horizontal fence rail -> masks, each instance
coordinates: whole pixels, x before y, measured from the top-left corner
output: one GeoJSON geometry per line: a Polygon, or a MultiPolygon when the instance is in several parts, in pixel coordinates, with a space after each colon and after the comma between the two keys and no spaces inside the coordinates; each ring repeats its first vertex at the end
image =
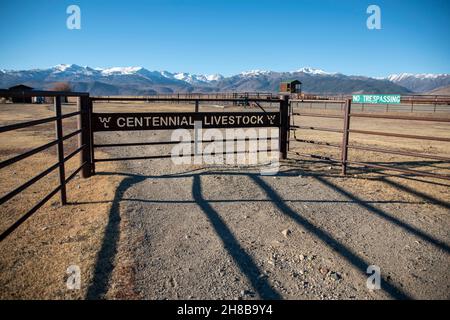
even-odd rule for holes
{"type": "Polygon", "coordinates": [[[0,97],[10,98],[13,97],[89,97],[89,93],[85,92],[71,92],[67,91],[63,92],[59,91],[42,91],[36,90],[26,91],[14,90],[0,89],[0,97]]]}
{"type": "MultiPolygon", "coordinates": [[[[402,94],[400,104],[392,103],[373,104],[371,103],[357,103],[353,102],[353,109],[358,109],[363,112],[368,110],[373,111],[387,112],[422,113],[450,113],[450,96],[434,96],[430,97],[422,96],[403,96],[402,94]]],[[[321,110],[326,109],[344,111],[345,104],[347,99],[351,99],[351,95],[345,98],[343,97],[324,96],[315,98],[314,99],[310,97],[302,99],[295,98],[290,100],[291,104],[298,107],[301,104],[304,108],[312,110],[321,110]]],[[[432,120],[423,120],[426,121],[434,121],[432,120]]]]}
{"type": "Polygon", "coordinates": [[[439,122],[450,122],[450,118],[438,117],[420,117],[416,116],[390,115],[384,115],[365,113],[352,113],[348,115],[351,117],[370,118],[383,119],[404,120],[422,121],[439,122]]]}
{"type": "Polygon", "coordinates": [[[149,97],[156,99],[168,99],[166,98],[177,99],[191,98],[200,99],[207,99],[211,98],[220,99],[227,99],[250,98],[254,99],[261,98],[273,98],[275,99],[279,97],[279,94],[272,93],[268,92],[229,92],[225,93],[183,93],[161,94],[157,94],[142,96],[103,96],[93,97],[96,98],[100,97],[106,100],[113,98],[113,99],[120,98],[136,98],[145,99],[149,97]]]}
{"type": "MultiPolygon", "coordinates": [[[[140,160],[159,159],[170,158],[175,157],[171,154],[163,154],[165,155],[145,156],[128,157],[114,158],[108,158],[94,159],[95,162],[102,162],[119,161],[140,160]]],[[[206,153],[208,154],[203,153],[202,156],[215,156],[219,155],[238,154],[244,154],[257,153],[262,151],[267,152],[279,152],[279,149],[267,149],[265,150],[253,150],[237,151],[237,150],[230,152],[229,151],[217,153],[217,152],[206,153]]],[[[199,154],[195,154],[195,152],[188,154],[184,154],[180,156],[176,156],[175,158],[188,158],[197,156],[199,154]]]]}
{"type": "Polygon", "coordinates": [[[64,119],[72,117],[80,114],[80,112],[72,112],[74,113],[70,113],[62,115],[58,118],[57,116],[53,117],[51,117],[20,123],[8,125],[1,127],[0,128],[0,133],[14,130],[21,129],[46,123],[47,123],[59,120],[57,119],[64,119]]]}
{"type": "Polygon", "coordinates": [[[155,102],[197,102],[195,101],[204,102],[275,102],[280,102],[279,98],[227,98],[192,98],[188,97],[182,98],[174,98],[170,97],[164,98],[160,98],[149,96],[147,97],[91,97],[92,101],[132,101],[155,102]]]}
{"type": "Polygon", "coordinates": [[[436,137],[430,136],[416,135],[402,134],[385,132],[373,131],[363,130],[349,129],[350,134],[351,133],[355,133],[369,135],[373,135],[389,137],[395,137],[412,139],[423,140],[439,141],[444,142],[450,142],[450,138],[436,137]]]}
{"type": "Polygon", "coordinates": [[[128,146],[140,146],[153,145],[188,144],[192,144],[196,142],[203,142],[207,143],[220,142],[228,142],[235,141],[233,142],[242,141],[248,141],[271,140],[278,140],[278,138],[272,137],[267,137],[265,138],[256,138],[242,139],[238,138],[232,139],[227,139],[205,140],[201,140],[179,141],[163,141],[141,142],[126,143],[116,144],[94,144],[95,149],[96,148],[121,147],[128,146]]]}

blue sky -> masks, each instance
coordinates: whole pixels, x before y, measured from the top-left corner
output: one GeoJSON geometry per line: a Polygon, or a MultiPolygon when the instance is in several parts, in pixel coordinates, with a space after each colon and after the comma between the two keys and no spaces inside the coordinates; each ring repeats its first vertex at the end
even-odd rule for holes
{"type": "Polygon", "coordinates": [[[307,65],[328,71],[373,76],[385,76],[389,74],[402,72],[423,73],[450,73],[450,0],[417,1],[413,0],[282,0],[146,0],[109,1],[95,0],[80,1],[72,0],[28,0],[20,1],[0,0],[0,31],[2,38],[0,49],[0,69],[19,69],[42,68],[62,63],[72,63],[94,67],[129,66],[142,66],[152,70],[184,71],[194,73],[220,73],[228,75],[254,69],[281,71],[292,71],[307,65]],[[70,30],[66,28],[66,9],[71,3],[81,7],[81,30],[70,30]],[[369,30],[366,26],[367,15],[366,10],[371,3],[381,7],[382,30],[369,30]]]}

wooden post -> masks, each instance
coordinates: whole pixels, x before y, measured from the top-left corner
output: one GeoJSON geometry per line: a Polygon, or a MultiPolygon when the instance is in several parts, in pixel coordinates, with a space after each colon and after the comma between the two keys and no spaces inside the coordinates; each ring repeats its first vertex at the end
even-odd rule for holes
{"type": "Polygon", "coordinates": [[[281,98],[280,105],[280,117],[281,123],[279,136],[279,148],[282,160],[283,159],[287,159],[287,152],[289,124],[289,97],[288,95],[284,95],[279,98],[281,98]]]}
{"type": "Polygon", "coordinates": [[[342,175],[345,175],[346,173],[347,168],[348,150],[349,133],[350,123],[351,101],[351,99],[347,99],[345,104],[344,117],[343,139],[342,141],[341,150],[342,172],[341,170],[342,175]]]}
{"type": "Polygon", "coordinates": [[[92,174],[91,144],[90,121],[90,108],[89,104],[90,98],[85,96],[81,96],[83,97],[78,97],[77,102],[78,111],[81,113],[78,117],[78,129],[81,129],[81,134],[78,135],[78,148],[84,147],[80,153],[80,165],[84,165],[81,171],[81,178],[89,178],[92,174]]]}
{"type": "Polygon", "coordinates": [[[65,178],[65,170],[63,141],[62,139],[63,135],[62,122],[61,100],[61,96],[54,96],[54,106],[56,118],[57,118],[55,124],[56,138],[58,142],[57,145],[57,152],[59,168],[60,191],[60,199],[61,205],[65,205],[67,202],[67,198],[65,178]]]}

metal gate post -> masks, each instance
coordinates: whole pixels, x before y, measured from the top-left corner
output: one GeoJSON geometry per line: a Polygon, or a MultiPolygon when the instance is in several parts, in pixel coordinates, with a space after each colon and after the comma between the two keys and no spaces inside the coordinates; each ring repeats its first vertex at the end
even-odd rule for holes
{"type": "MultiPolygon", "coordinates": [[[[199,149],[199,140],[202,140],[202,137],[199,138],[199,131],[197,126],[195,124],[194,127],[194,152],[195,156],[198,156],[200,154],[199,149]]],[[[198,113],[199,111],[199,100],[195,100],[195,113],[198,113]]]]}
{"type": "Polygon", "coordinates": [[[352,99],[347,99],[345,104],[344,117],[343,139],[342,141],[341,150],[342,171],[341,172],[343,176],[344,174],[345,176],[347,167],[348,151],[349,132],[350,124],[351,100],[352,99]]]}
{"type": "Polygon", "coordinates": [[[288,134],[289,128],[289,97],[288,95],[284,95],[280,97],[281,101],[280,102],[280,117],[281,123],[279,135],[280,136],[279,141],[279,148],[281,155],[281,159],[287,159],[288,134]]]}
{"type": "Polygon", "coordinates": [[[89,137],[90,135],[89,142],[89,146],[91,169],[91,174],[95,176],[96,171],[95,168],[95,164],[94,143],[94,134],[92,126],[93,101],[89,96],[88,98],[88,112],[89,118],[88,116],[89,128],[89,137]]]}
{"type": "Polygon", "coordinates": [[[199,100],[196,100],[195,103],[195,112],[198,113],[199,111],[199,100]]]}
{"type": "Polygon", "coordinates": [[[80,148],[84,146],[80,153],[80,165],[84,165],[81,171],[81,178],[89,178],[92,174],[92,166],[91,149],[92,145],[90,129],[90,116],[89,103],[90,99],[89,96],[82,96],[77,98],[77,103],[78,111],[80,111],[80,114],[78,118],[78,129],[81,129],[81,133],[78,137],[78,147],[80,148]]]}
{"type": "Polygon", "coordinates": [[[63,138],[62,118],[61,103],[61,96],[54,96],[54,106],[56,118],[55,128],[57,141],[57,152],[59,168],[60,192],[60,199],[61,205],[65,205],[67,202],[65,175],[64,147],[62,138],[63,138]]]}

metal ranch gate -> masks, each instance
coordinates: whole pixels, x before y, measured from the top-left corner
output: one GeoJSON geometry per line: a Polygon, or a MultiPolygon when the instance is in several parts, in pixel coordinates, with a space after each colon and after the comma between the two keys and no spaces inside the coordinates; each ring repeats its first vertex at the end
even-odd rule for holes
{"type": "Polygon", "coordinates": [[[94,132],[124,130],[163,130],[181,128],[193,128],[193,122],[200,121],[205,128],[274,127],[279,129],[279,150],[281,159],[286,159],[288,148],[289,116],[288,98],[248,98],[250,97],[221,99],[209,98],[144,98],[90,97],[88,93],[72,92],[36,91],[13,92],[0,89],[0,97],[8,98],[21,97],[51,97],[54,101],[54,116],[0,127],[0,133],[13,131],[51,122],[55,123],[55,140],[21,154],[0,162],[1,169],[44,151],[53,146],[57,146],[57,156],[56,163],[13,190],[0,197],[0,205],[2,205],[51,173],[58,169],[59,177],[59,183],[55,188],[15,222],[0,234],[0,242],[9,235],[56,194],[60,193],[60,204],[67,204],[66,184],[70,181],[80,172],[83,178],[87,178],[95,174],[95,163],[107,161],[137,160],[146,159],[168,158],[172,155],[159,155],[140,157],[134,157],[103,159],[95,159],[95,148],[172,144],[180,142],[166,141],[138,142],[117,144],[94,144],[94,132]],[[195,102],[195,112],[187,113],[133,113],[129,114],[119,113],[93,113],[93,102],[106,100],[111,101],[151,101],[168,102],[172,101],[195,102]],[[225,112],[199,112],[199,103],[206,102],[230,102],[234,104],[248,105],[252,103],[261,108],[262,112],[241,112],[237,113],[225,112]],[[61,100],[66,97],[77,97],[77,111],[63,114],[61,108],[61,100]],[[63,136],[63,119],[78,117],[77,130],[63,136]],[[78,135],[78,145],[76,149],[64,157],[64,142],[78,135]],[[79,154],[80,163],[78,168],[68,175],[66,173],[65,163],[79,154]],[[279,104],[279,112],[266,112],[258,102],[266,102],[279,104]],[[139,119],[132,128],[127,122],[122,123],[120,119],[130,119],[139,119]],[[156,124],[150,120],[156,117],[166,119],[165,124],[156,124]],[[217,120],[207,122],[208,118],[217,120]],[[222,122],[226,117],[228,123],[222,122]],[[186,123],[183,118],[189,119],[186,123]]]}
{"type": "MultiPolygon", "coordinates": [[[[91,166],[92,174],[95,174],[95,163],[100,162],[113,161],[170,158],[171,154],[133,157],[100,159],[95,158],[95,149],[100,148],[178,144],[178,141],[163,141],[95,144],[94,132],[117,131],[154,130],[194,129],[196,121],[202,124],[202,128],[243,128],[274,127],[279,129],[279,150],[281,159],[287,159],[289,124],[289,109],[287,96],[281,99],[275,98],[231,98],[227,99],[205,98],[130,98],[92,97],[89,109],[91,124],[91,166]],[[134,101],[157,102],[183,102],[194,103],[194,112],[158,112],[136,113],[99,113],[93,112],[92,101],[134,101]],[[199,112],[200,102],[229,102],[235,105],[237,104],[248,105],[252,103],[260,108],[262,112],[199,112]],[[261,107],[260,102],[279,104],[279,112],[267,112],[261,107]]],[[[195,139],[183,143],[212,142],[208,140],[195,139]]],[[[252,139],[235,139],[231,141],[263,140],[259,138],[252,139]]],[[[231,140],[220,139],[213,142],[226,142],[231,140]]],[[[268,137],[263,139],[272,139],[268,137]]]]}
{"type": "MultiPolygon", "coordinates": [[[[171,154],[145,156],[99,159],[95,157],[95,149],[100,148],[178,144],[178,141],[159,141],[95,144],[94,132],[134,130],[170,130],[180,128],[195,129],[195,123],[200,122],[203,128],[228,128],[273,127],[279,130],[278,149],[281,159],[288,159],[289,141],[319,145],[341,149],[340,159],[333,159],[315,155],[295,153],[299,155],[333,162],[342,166],[342,174],[346,174],[348,165],[353,165],[391,171],[396,171],[407,174],[450,180],[449,175],[421,171],[391,166],[349,160],[348,150],[352,149],[438,160],[446,163],[450,162],[450,157],[375,147],[362,146],[349,143],[349,137],[351,133],[444,142],[450,142],[450,138],[351,129],[350,118],[396,119],[400,120],[450,123],[450,118],[410,116],[356,112],[351,111],[351,100],[339,101],[324,101],[330,104],[338,103],[342,106],[339,114],[328,114],[312,112],[298,111],[294,108],[296,103],[310,103],[310,106],[321,101],[289,100],[289,96],[272,97],[246,96],[235,98],[193,97],[189,95],[182,97],[90,97],[88,93],[70,92],[32,91],[15,92],[0,89],[0,97],[10,98],[41,97],[54,97],[54,116],[0,127],[0,134],[47,123],[55,123],[55,140],[0,162],[0,170],[45,150],[53,146],[57,146],[57,156],[54,164],[18,187],[1,196],[0,206],[16,196],[57,169],[60,183],[48,194],[4,231],[0,235],[0,242],[4,239],[56,194],[60,194],[61,205],[67,204],[66,184],[80,172],[83,178],[87,178],[95,174],[95,164],[99,162],[167,158],[171,158],[171,154]],[[188,102],[194,105],[193,112],[149,113],[98,113],[93,110],[95,101],[134,101],[157,102],[188,102]],[[296,129],[304,129],[338,133],[342,135],[342,144],[337,144],[307,140],[302,137],[296,138],[296,129]],[[227,102],[233,105],[254,106],[262,111],[232,112],[200,112],[200,102],[227,102]],[[305,124],[297,125],[293,124],[295,116],[303,117],[335,118],[344,120],[342,129],[309,126],[305,124]],[[61,99],[67,97],[77,97],[77,111],[65,114],[61,111],[61,99]],[[77,129],[69,134],[63,135],[63,119],[77,117],[77,129]],[[78,144],[76,149],[66,156],[64,152],[64,141],[76,136],[78,137],[78,144]],[[67,175],[65,163],[77,155],[80,160],[78,168],[67,175]],[[267,103],[279,105],[278,112],[266,112],[260,103],[267,103]],[[290,139],[291,130],[294,138],[290,139]]],[[[195,139],[189,143],[204,142],[214,142],[195,139]]],[[[246,140],[237,138],[232,141],[246,140]]],[[[222,142],[230,141],[223,138],[222,142]]]]}

